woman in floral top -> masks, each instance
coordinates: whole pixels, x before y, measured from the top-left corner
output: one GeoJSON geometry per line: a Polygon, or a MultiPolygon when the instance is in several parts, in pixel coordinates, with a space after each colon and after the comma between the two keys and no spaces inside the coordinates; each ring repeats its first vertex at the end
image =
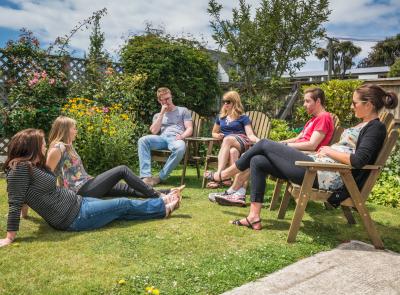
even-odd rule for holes
{"type": "Polygon", "coordinates": [[[71,190],[80,195],[84,196],[101,198],[104,197],[127,196],[149,198],[156,198],[165,193],[169,193],[170,190],[158,191],[147,185],[138,177],[125,165],[118,166],[100,174],[95,177],[90,176],[86,171],[80,157],[74,148],[73,143],[77,134],[76,124],[75,120],[64,116],[60,116],[54,121],[49,137],[50,145],[47,157],[47,165],[56,175],[59,179],[60,185],[71,190]],[[124,179],[125,183],[119,182],[124,179]]]}

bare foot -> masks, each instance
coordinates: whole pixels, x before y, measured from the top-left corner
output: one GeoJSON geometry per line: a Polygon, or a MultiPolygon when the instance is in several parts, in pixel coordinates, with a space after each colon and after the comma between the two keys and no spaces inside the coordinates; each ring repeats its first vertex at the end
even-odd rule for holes
{"type": "Polygon", "coordinates": [[[180,207],[181,199],[181,195],[176,193],[177,194],[170,194],[170,199],[168,203],[166,203],[166,218],[170,216],[172,212],[176,210],[180,207]]]}

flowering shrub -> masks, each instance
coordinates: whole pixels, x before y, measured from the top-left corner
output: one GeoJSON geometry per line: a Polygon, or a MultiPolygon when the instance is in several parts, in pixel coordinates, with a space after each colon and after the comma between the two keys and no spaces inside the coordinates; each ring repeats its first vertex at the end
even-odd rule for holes
{"type": "Polygon", "coordinates": [[[134,116],[124,111],[121,104],[114,104],[108,107],[101,106],[92,100],[81,98],[72,98],[63,106],[62,111],[64,115],[73,118],[77,121],[78,135],[75,145],[89,173],[93,174],[97,174],[118,165],[124,164],[133,168],[137,166],[137,140],[145,131],[145,126],[139,122],[134,121],[134,116]]]}
{"type": "Polygon", "coordinates": [[[25,128],[39,128],[47,131],[50,129],[52,121],[59,115],[61,107],[64,102],[67,92],[68,82],[65,76],[61,73],[56,76],[49,76],[46,71],[32,73],[27,75],[27,79],[22,80],[13,86],[10,91],[9,100],[14,107],[10,110],[3,113],[5,125],[5,134],[11,135],[25,128]]]}
{"type": "MultiPolygon", "coordinates": [[[[140,99],[143,95],[143,85],[147,78],[147,74],[120,74],[116,72],[110,66],[99,78],[99,84],[92,83],[94,82],[86,79],[74,83],[69,92],[69,97],[83,96],[106,106],[118,103],[122,105],[123,109],[132,111],[139,110],[142,103],[140,99]]],[[[134,115],[141,115],[138,113],[134,115]]]]}

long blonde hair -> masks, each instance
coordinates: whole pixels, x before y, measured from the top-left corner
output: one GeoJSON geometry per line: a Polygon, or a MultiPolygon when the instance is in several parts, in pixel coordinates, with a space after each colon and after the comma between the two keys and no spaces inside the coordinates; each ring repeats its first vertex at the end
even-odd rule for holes
{"type": "MultiPolygon", "coordinates": [[[[230,115],[233,119],[237,119],[244,113],[244,109],[242,104],[241,102],[240,95],[235,91],[228,91],[223,95],[223,99],[230,100],[232,104],[232,111],[230,115]]],[[[228,114],[223,105],[220,111],[220,118],[225,118],[228,114]]]]}
{"type": "Polygon", "coordinates": [[[55,119],[55,120],[52,125],[52,127],[49,134],[49,148],[53,147],[56,144],[61,142],[65,144],[69,141],[70,133],[70,129],[74,126],[76,126],[76,122],[74,119],[64,116],[60,116],[55,119]]]}

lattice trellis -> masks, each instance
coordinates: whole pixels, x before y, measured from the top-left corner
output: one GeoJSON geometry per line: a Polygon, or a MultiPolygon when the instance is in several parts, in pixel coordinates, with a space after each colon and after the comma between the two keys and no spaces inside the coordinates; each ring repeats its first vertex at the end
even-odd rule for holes
{"type": "Polygon", "coordinates": [[[7,146],[9,142],[9,139],[7,138],[0,138],[0,155],[6,155],[7,153],[7,146]]]}
{"type": "MultiPolygon", "coordinates": [[[[0,105],[7,105],[7,82],[11,76],[16,76],[16,81],[26,77],[26,75],[35,71],[42,71],[42,69],[51,63],[56,65],[59,69],[64,71],[71,82],[81,79],[86,72],[87,60],[79,58],[70,57],[70,58],[60,58],[56,56],[48,56],[41,60],[33,63],[23,59],[18,58],[18,63],[14,64],[12,68],[8,65],[13,62],[12,57],[6,56],[4,50],[0,48],[0,105]],[[16,73],[16,75],[12,75],[12,73],[16,73]]],[[[112,66],[116,72],[121,73],[123,72],[122,66],[118,63],[112,63],[112,66]]]]}

